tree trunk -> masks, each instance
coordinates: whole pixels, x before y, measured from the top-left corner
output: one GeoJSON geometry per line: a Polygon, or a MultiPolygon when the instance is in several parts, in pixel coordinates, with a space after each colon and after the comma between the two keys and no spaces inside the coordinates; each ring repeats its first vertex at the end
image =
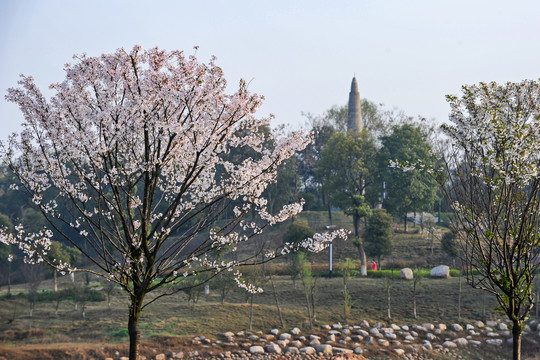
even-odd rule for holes
{"type": "Polygon", "coordinates": [[[462,285],[462,281],[461,270],[460,272],[459,279],[459,283],[458,300],[458,320],[460,320],[461,316],[461,301],[462,285]]]}
{"type": "Polygon", "coordinates": [[[403,218],[404,220],[404,232],[407,233],[407,215],[406,212],[403,218]]]}
{"type": "Polygon", "coordinates": [[[11,284],[10,280],[11,274],[11,262],[9,262],[8,265],[7,283],[8,287],[8,295],[11,295],[11,284]]]}
{"type": "Polygon", "coordinates": [[[329,218],[329,225],[332,225],[332,215],[331,206],[329,202],[327,205],[328,216],[329,218]]]}
{"type": "Polygon", "coordinates": [[[278,297],[273,280],[271,273],[270,275],[269,275],[273,291],[277,309],[280,320],[281,326],[281,328],[285,328],[285,326],[281,311],[278,297]]]}
{"type": "Polygon", "coordinates": [[[387,314],[389,321],[391,318],[391,302],[390,285],[390,279],[387,279],[387,285],[386,283],[387,291],[387,314]]]}
{"type": "Polygon", "coordinates": [[[521,321],[517,320],[513,320],[512,334],[513,336],[513,360],[520,360],[521,358],[521,340],[522,332],[521,321]]]}
{"type": "Polygon", "coordinates": [[[128,330],[130,342],[129,347],[129,360],[139,360],[140,352],[140,342],[139,344],[140,336],[139,323],[140,315],[142,308],[143,299],[144,295],[139,293],[135,290],[135,295],[131,297],[131,302],[129,310],[128,330]]]}
{"type": "Polygon", "coordinates": [[[56,293],[58,290],[58,286],[57,271],[55,270],[53,270],[53,291],[56,293]]]}
{"type": "MultiPolygon", "coordinates": [[[[362,242],[359,243],[358,249],[360,254],[361,266],[361,276],[367,276],[367,263],[366,256],[362,242]]],[[[359,225],[360,219],[358,215],[354,214],[353,217],[354,234],[356,238],[360,238],[359,229],[359,225]]]]}
{"type": "Polygon", "coordinates": [[[250,313],[249,326],[249,330],[252,331],[253,317],[253,298],[254,294],[251,294],[250,299],[250,313]]]}

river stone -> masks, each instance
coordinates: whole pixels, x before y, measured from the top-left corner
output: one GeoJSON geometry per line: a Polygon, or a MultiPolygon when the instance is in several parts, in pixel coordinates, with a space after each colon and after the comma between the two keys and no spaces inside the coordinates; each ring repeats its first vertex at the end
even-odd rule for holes
{"type": "Polygon", "coordinates": [[[288,344],[292,347],[294,347],[299,348],[303,346],[302,342],[298,340],[296,340],[291,342],[288,344]]]}
{"type": "Polygon", "coordinates": [[[264,348],[261,346],[251,346],[249,349],[249,353],[254,354],[263,354],[264,352],[264,348]]]}
{"type": "Polygon", "coordinates": [[[447,328],[446,324],[442,323],[440,323],[436,325],[435,328],[442,331],[446,330],[447,328]]]}
{"type": "Polygon", "coordinates": [[[409,331],[409,326],[405,325],[404,325],[400,328],[405,331],[409,331]]]}
{"type": "Polygon", "coordinates": [[[468,344],[468,340],[464,338],[458,338],[454,340],[455,343],[460,346],[466,346],[468,344]]]}
{"type": "Polygon", "coordinates": [[[287,346],[289,342],[289,340],[278,340],[277,343],[281,348],[283,348],[287,347],[287,346]]]}
{"type": "Polygon", "coordinates": [[[433,349],[432,345],[430,341],[425,340],[422,345],[422,347],[426,349],[427,350],[431,350],[433,349]]]}
{"type": "Polygon", "coordinates": [[[164,353],[160,353],[160,354],[155,355],[155,360],[166,360],[166,355],[164,353]]]}
{"type": "Polygon", "coordinates": [[[457,324],[453,324],[449,326],[450,330],[457,332],[463,331],[463,327],[461,325],[457,324]]]}
{"type": "Polygon", "coordinates": [[[498,337],[499,335],[498,333],[492,332],[488,332],[486,335],[489,337],[498,337]]]}
{"type": "Polygon", "coordinates": [[[336,340],[336,338],[334,334],[329,334],[327,337],[327,341],[331,342],[335,342],[336,340]]]}
{"type": "Polygon", "coordinates": [[[284,352],[288,354],[299,354],[300,352],[298,348],[296,347],[287,347],[284,352]]]}
{"type": "Polygon", "coordinates": [[[293,335],[299,335],[300,333],[300,329],[296,327],[292,329],[291,332],[293,335]]]}
{"type": "Polygon", "coordinates": [[[363,349],[360,347],[355,347],[357,348],[353,348],[355,349],[353,350],[355,354],[361,354],[363,353],[363,349]]]}
{"type": "Polygon", "coordinates": [[[455,342],[451,341],[446,341],[444,342],[443,342],[442,346],[446,348],[453,348],[457,347],[457,344],[455,342]]]}
{"type": "Polygon", "coordinates": [[[314,348],[310,346],[306,347],[304,347],[300,349],[300,352],[306,354],[312,354],[316,353],[316,352],[315,348],[314,348]]]}
{"type": "Polygon", "coordinates": [[[267,353],[269,353],[280,354],[282,351],[280,347],[276,344],[268,344],[265,349],[267,353]]]}
{"type": "Polygon", "coordinates": [[[287,340],[291,339],[291,334],[287,333],[283,333],[279,335],[279,339],[282,340],[287,340]]]}
{"type": "Polygon", "coordinates": [[[333,353],[338,354],[352,354],[353,352],[353,350],[345,348],[337,347],[333,347],[333,353]]]}
{"type": "Polygon", "coordinates": [[[271,334],[275,336],[279,334],[279,330],[277,329],[273,329],[270,331],[270,335],[271,334]]]}
{"type": "Polygon", "coordinates": [[[332,348],[332,346],[328,344],[322,344],[315,346],[316,353],[331,354],[333,353],[332,348]]]}
{"type": "Polygon", "coordinates": [[[379,345],[386,347],[389,346],[389,341],[388,341],[385,339],[379,339],[378,341],[379,345]]]}
{"type": "Polygon", "coordinates": [[[230,338],[234,337],[234,333],[229,331],[230,332],[226,332],[221,335],[226,338],[230,338]]]}
{"type": "Polygon", "coordinates": [[[486,342],[487,344],[499,346],[502,345],[503,341],[502,339],[490,339],[486,340],[486,342]]]}
{"type": "Polygon", "coordinates": [[[498,329],[502,331],[508,330],[508,326],[505,323],[501,323],[498,325],[498,329]]]}
{"type": "Polygon", "coordinates": [[[477,321],[473,323],[474,326],[480,328],[485,326],[485,324],[481,321],[477,321]]]}
{"type": "Polygon", "coordinates": [[[336,323],[338,324],[333,324],[332,327],[334,330],[339,330],[343,328],[341,327],[343,327],[341,323],[336,323]]]}
{"type": "Polygon", "coordinates": [[[320,344],[320,341],[317,339],[312,339],[314,340],[310,341],[309,345],[312,347],[316,346],[320,344]]]}
{"type": "Polygon", "coordinates": [[[398,349],[394,349],[394,352],[399,356],[403,355],[405,352],[405,350],[397,348],[398,349]]]}
{"type": "Polygon", "coordinates": [[[363,330],[359,329],[361,330],[357,330],[357,334],[363,337],[369,336],[369,333],[367,331],[363,330]]]}
{"type": "Polygon", "coordinates": [[[487,326],[491,327],[495,327],[499,324],[495,321],[489,320],[491,321],[487,321],[486,324],[487,326]]]}
{"type": "Polygon", "coordinates": [[[449,278],[450,276],[450,270],[448,266],[446,265],[439,265],[439,266],[432,268],[430,272],[430,277],[435,278],[449,278]]]}
{"type": "Polygon", "coordinates": [[[368,328],[370,327],[369,322],[367,320],[363,320],[360,324],[361,327],[368,328]]]}
{"type": "Polygon", "coordinates": [[[431,323],[425,323],[421,325],[425,328],[429,331],[430,331],[434,330],[435,326],[431,323]]]}

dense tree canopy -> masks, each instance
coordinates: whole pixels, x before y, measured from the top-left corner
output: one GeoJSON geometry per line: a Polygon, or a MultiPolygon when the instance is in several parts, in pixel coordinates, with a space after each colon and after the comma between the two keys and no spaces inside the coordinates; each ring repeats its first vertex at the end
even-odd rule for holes
{"type": "Polygon", "coordinates": [[[385,184],[385,198],[382,206],[392,214],[403,215],[406,221],[406,212],[419,211],[430,211],[435,200],[438,187],[436,181],[426,173],[415,169],[405,172],[390,166],[394,161],[401,162],[405,161],[414,162],[420,161],[429,165],[433,165],[435,160],[427,140],[427,134],[419,127],[409,124],[405,124],[394,127],[391,134],[382,138],[382,147],[378,155],[378,163],[381,170],[379,180],[385,184]]]}

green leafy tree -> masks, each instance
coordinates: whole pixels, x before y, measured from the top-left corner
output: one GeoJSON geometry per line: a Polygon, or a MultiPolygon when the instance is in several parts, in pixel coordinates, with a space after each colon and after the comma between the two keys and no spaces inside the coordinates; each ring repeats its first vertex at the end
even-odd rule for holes
{"type": "Polygon", "coordinates": [[[383,206],[390,214],[403,216],[405,228],[407,232],[407,212],[431,210],[436,197],[438,187],[436,181],[423,171],[414,169],[405,172],[390,166],[393,161],[402,162],[421,162],[428,165],[432,165],[436,162],[434,157],[431,153],[431,149],[427,139],[427,133],[417,126],[409,124],[394,126],[391,135],[381,137],[382,147],[378,156],[378,162],[380,169],[380,181],[385,183],[386,193],[383,206]]]}
{"type": "Polygon", "coordinates": [[[378,264],[381,265],[381,256],[388,255],[392,253],[393,246],[392,242],[393,232],[393,218],[383,209],[374,209],[368,218],[364,236],[365,249],[367,254],[378,258],[378,264]]]}
{"type": "MultiPolygon", "coordinates": [[[[362,218],[370,214],[370,206],[365,196],[366,190],[374,183],[375,161],[376,150],[373,138],[366,129],[361,132],[336,133],[330,140],[324,149],[316,171],[317,178],[322,185],[323,192],[331,198],[333,203],[341,208],[345,213],[353,218],[354,235],[355,239],[360,239],[360,222],[362,218]]],[[[360,254],[362,277],[367,275],[366,255],[361,241],[355,241],[360,254]]]]}

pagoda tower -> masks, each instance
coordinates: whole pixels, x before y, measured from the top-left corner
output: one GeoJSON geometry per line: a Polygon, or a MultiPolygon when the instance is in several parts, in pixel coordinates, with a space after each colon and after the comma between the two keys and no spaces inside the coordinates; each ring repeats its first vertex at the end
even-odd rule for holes
{"type": "Polygon", "coordinates": [[[351,89],[349,94],[348,111],[348,115],[347,130],[352,131],[361,132],[363,128],[362,121],[361,106],[361,102],[356,77],[353,77],[351,85],[351,89]]]}

